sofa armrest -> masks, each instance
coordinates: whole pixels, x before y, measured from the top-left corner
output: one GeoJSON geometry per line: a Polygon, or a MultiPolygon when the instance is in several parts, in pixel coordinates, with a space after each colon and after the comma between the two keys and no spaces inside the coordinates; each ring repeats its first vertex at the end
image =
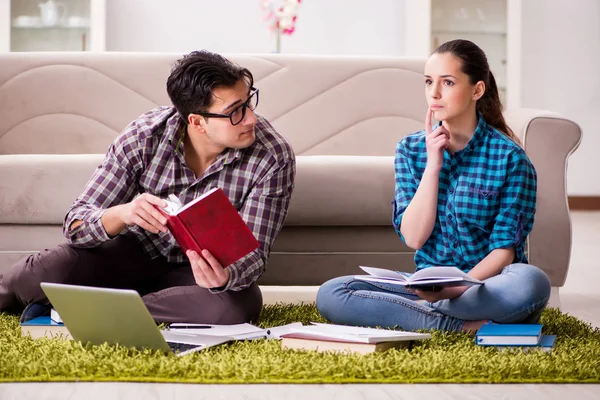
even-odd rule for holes
{"type": "Polygon", "coordinates": [[[2,196],[0,203],[0,224],[62,224],[66,213],[74,200],[81,192],[95,169],[102,162],[103,154],[67,155],[22,154],[24,155],[0,155],[0,192],[2,196]]]}
{"type": "Polygon", "coordinates": [[[575,123],[554,113],[531,109],[516,109],[507,111],[505,115],[508,124],[522,141],[525,149],[536,170],[538,179],[537,208],[534,226],[529,238],[529,262],[544,270],[549,277],[553,286],[563,286],[568,272],[571,248],[571,225],[567,195],[567,170],[568,158],[579,146],[582,136],[581,128],[575,123]]]}

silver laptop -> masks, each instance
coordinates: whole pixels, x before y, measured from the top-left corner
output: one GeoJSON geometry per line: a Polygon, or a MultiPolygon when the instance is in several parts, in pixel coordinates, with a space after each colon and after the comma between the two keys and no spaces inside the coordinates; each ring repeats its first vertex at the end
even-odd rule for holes
{"type": "Polygon", "coordinates": [[[177,333],[159,329],[137,291],[61,284],[42,282],[41,287],[60,316],[72,337],[76,340],[97,345],[105,343],[114,344],[129,347],[153,349],[183,355],[229,341],[232,337],[177,333]]]}

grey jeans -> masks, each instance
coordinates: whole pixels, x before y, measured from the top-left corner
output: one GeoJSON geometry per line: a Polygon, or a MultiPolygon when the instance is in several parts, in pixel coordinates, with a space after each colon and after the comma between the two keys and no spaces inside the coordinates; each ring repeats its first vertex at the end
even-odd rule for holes
{"type": "Polygon", "coordinates": [[[262,295],[256,283],[242,291],[225,291],[214,293],[207,289],[199,287],[195,282],[191,268],[188,264],[170,263],[163,257],[152,259],[147,255],[133,235],[127,233],[94,248],[79,248],[66,244],[31,255],[19,261],[0,277],[0,311],[19,313],[31,302],[49,303],[40,286],[41,281],[110,288],[131,289],[138,291],[154,319],[159,322],[185,322],[215,324],[233,324],[254,321],[258,318],[262,305],[262,295]]]}

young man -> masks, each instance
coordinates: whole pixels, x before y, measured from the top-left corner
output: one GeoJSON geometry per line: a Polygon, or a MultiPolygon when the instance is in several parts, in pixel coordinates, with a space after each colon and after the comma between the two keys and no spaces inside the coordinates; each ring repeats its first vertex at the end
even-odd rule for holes
{"type": "Polygon", "coordinates": [[[174,107],[159,107],[135,119],[110,146],[102,164],[97,168],[80,197],[75,200],[66,216],[63,230],[68,243],[30,256],[19,262],[0,278],[0,311],[20,311],[27,305],[21,320],[33,318],[48,310],[48,302],[39,284],[44,281],[103,287],[136,289],[156,321],[231,324],[256,320],[262,305],[261,293],[255,282],[264,271],[271,247],[285,220],[295,177],[295,156],[289,144],[265,119],[254,113],[259,97],[251,72],[216,54],[201,50],[187,55],[176,63],[167,81],[167,90],[174,107]],[[259,242],[258,249],[229,266],[222,265],[205,249],[201,255],[191,250],[184,254],[165,225],[166,220],[155,208],[167,205],[161,200],[174,193],[184,204],[215,187],[223,189],[259,242]]]}

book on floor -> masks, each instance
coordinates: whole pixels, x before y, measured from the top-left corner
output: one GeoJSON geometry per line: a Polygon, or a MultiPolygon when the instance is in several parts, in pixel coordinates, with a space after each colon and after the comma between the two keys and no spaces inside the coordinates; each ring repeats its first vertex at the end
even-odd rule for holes
{"type": "Polygon", "coordinates": [[[475,339],[476,344],[486,346],[517,346],[538,345],[542,337],[542,324],[503,324],[487,323],[480,328],[476,334],[475,339]]]}
{"type": "Polygon", "coordinates": [[[72,338],[68,330],[64,324],[53,321],[50,316],[40,316],[20,324],[21,330],[23,336],[30,335],[34,339],[44,337],[53,338],[72,339],[72,338]]]}
{"type": "Polygon", "coordinates": [[[258,242],[253,234],[221,188],[215,188],[186,204],[182,204],[176,196],[171,195],[165,200],[168,205],[164,208],[157,207],[167,219],[167,226],[184,253],[188,250],[194,250],[200,254],[203,249],[207,249],[220,263],[224,267],[230,265],[258,248],[258,242]]]}
{"type": "Polygon", "coordinates": [[[282,341],[282,348],[327,351],[345,351],[361,353],[368,353],[396,348],[409,347],[414,340],[422,340],[431,338],[431,334],[373,328],[357,327],[331,324],[313,323],[313,325],[292,327],[288,332],[281,335],[282,341]]]}
{"type": "Polygon", "coordinates": [[[315,350],[321,352],[349,352],[363,354],[385,351],[391,349],[395,349],[410,348],[412,341],[402,341],[371,343],[360,343],[340,342],[309,339],[303,339],[288,337],[282,337],[282,348],[293,350],[315,350]]]}
{"type": "Polygon", "coordinates": [[[360,266],[362,270],[370,275],[357,275],[356,279],[368,281],[400,285],[409,288],[432,290],[447,286],[465,286],[480,285],[484,282],[471,277],[456,267],[446,266],[437,266],[424,268],[412,274],[374,267],[360,266]]]}
{"type": "Polygon", "coordinates": [[[538,351],[551,352],[554,345],[556,339],[556,335],[542,335],[540,342],[536,345],[532,345],[520,346],[516,345],[508,346],[487,346],[493,348],[504,351],[512,349],[518,349],[524,352],[538,351]]]}

